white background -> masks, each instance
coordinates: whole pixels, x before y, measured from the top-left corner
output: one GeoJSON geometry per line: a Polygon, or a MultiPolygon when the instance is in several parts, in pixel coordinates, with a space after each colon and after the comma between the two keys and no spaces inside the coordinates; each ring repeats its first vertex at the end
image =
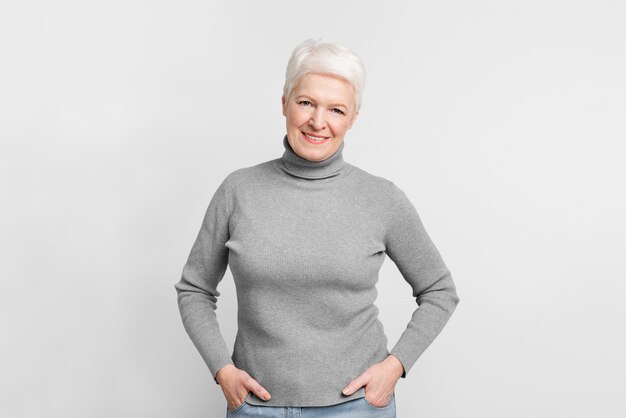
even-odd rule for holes
{"type": "MultiPolygon", "coordinates": [[[[286,64],[293,47],[308,37],[344,43],[360,55],[369,71],[360,118],[346,137],[344,160],[397,183],[409,195],[453,275],[461,301],[445,329],[396,388],[398,417],[613,417],[624,416],[625,360],[625,227],[626,3],[619,1],[436,1],[408,2],[319,1],[311,2],[117,1],[2,1],[0,8],[0,183],[1,322],[0,415],[7,417],[224,417],[225,398],[186,334],[177,309],[175,288],[208,203],[219,182],[231,171],[281,156],[285,126],[279,105],[286,64]]],[[[407,285],[389,258],[382,269],[377,303],[392,348],[416,306],[407,285]]],[[[236,331],[236,299],[229,271],[220,285],[219,317],[222,331],[231,349],[236,331]]]]}

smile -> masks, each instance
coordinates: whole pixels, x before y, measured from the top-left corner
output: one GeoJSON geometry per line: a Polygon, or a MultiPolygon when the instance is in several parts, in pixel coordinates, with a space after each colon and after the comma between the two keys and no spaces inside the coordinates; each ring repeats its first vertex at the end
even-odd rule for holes
{"type": "Polygon", "coordinates": [[[308,141],[312,143],[319,144],[324,143],[328,141],[330,137],[319,137],[311,135],[301,131],[303,135],[308,141]]]}

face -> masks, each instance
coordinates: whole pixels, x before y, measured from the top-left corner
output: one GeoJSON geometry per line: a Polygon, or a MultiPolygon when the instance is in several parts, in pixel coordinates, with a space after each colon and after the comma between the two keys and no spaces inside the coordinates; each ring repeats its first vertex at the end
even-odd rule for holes
{"type": "Polygon", "coordinates": [[[313,161],[320,161],[329,157],[339,148],[347,130],[351,128],[358,115],[355,111],[355,92],[353,87],[347,80],[334,76],[310,73],[301,77],[290,93],[289,98],[282,97],[282,109],[286,122],[288,141],[295,153],[304,158],[313,161]]]}

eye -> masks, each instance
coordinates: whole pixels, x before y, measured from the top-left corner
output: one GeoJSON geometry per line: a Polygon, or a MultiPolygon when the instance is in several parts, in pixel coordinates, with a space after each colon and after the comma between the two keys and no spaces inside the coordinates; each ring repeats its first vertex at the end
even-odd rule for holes
{"type": "Polygon", "coordinates": [[[342,110],[337,108],[333,108],[332,111],[334,112],[342,115],[345,114],[342,110]]]}
{"type": "Polygon", "coordinates": [[[307,100],[302,100],[298,102],[298,104],[306,106],[311,105],[311,102],[307,100]]]}

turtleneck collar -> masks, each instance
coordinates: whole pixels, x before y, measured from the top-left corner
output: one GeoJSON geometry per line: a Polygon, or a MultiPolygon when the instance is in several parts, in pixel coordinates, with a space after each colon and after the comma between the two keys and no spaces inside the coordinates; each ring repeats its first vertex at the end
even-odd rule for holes
{"type": "Polygon", "coordinates": [[[346,171],[349,165],[344,161],[342,153],[344,146],[344,141],[342,141],[338,149],[332,155],[325,159],[320,161],[312,161],[304,158],[295,153],[288,141],[288,137],[286,134],[283,139],[283,143],[285,150],[281,158],[279,159],[283,169],[293,176],[308,179],[321,179],[336,176],[346,171]]]}

